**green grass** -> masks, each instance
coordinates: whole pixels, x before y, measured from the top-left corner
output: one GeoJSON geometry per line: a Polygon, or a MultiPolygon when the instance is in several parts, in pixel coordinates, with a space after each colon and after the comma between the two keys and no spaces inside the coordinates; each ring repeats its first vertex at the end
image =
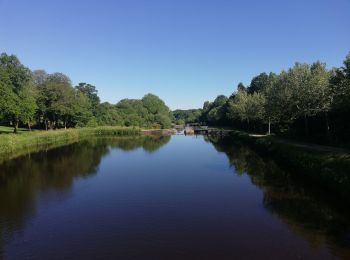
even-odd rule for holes
{"type": "MultiPolygon", "coordinates": [[[[0,134],[8,134],[13,133],[14,129],[13,127],[4,126],[0,126],[0,134]]],[[[18,132],[19,134],[28,132],[30,131],[26,128],[18,128],[18,132]]]]}
{"type": "Polygon", "coordinates": [[[9,133],[9,127],[0,127],[1,131],[8,134],[0,134],[0,161],[16,157],[20,155],[27,154],[34,151],[38,151],[72,143],[94,136],[121,136],[140,135],[142,131],[138,128],[116,127],[79,128],[75,129],[42,131],[21,131],[17,134],[9,133]]]}

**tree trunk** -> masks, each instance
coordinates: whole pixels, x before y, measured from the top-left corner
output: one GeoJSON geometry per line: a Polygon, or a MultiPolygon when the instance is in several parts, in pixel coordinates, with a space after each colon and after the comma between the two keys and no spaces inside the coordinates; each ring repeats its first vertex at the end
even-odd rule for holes
{"type": "Polygon", "coordinates": [[[32,123],[28,122],[28,127],[29,131],[33,130],[31,128],[31,124],[32,123]]]}
{"type": "Polygon", "coordinates": [[[45,118],[45,129],[47,132],[48,129],[47,120],[45,118]]]}
{"type": "Polygon", "coordinates": [[[19,121],[20,120],[16,119],[14,129],[14,130],[15,135],[18,131],[19,121]]]}
{"type": "Polygon", "coordinates": [[[67,125],[66,121],[64,121],[64,125],[65,131],[67,129],[67,125]]]}
{"type": "Polygon", "coordinates": [[[272,134],[271,133],[271,121],[269,117],[268,124],[268,135],[272,134]]]}
{"type": "Polygon", "coordinates": [[[326,111],[325,113],[325,117],[326,129],[326,133],[328,137],[330,133],[329,121],[328,117],[328,113],[326,111]]]}
{"type": "Polygon", "coordinates": [[[305,136],[308,136],[309,134],[309,132],[308,119],[306,115],[304,115],[304,119],[305,129],[305,136]]]}

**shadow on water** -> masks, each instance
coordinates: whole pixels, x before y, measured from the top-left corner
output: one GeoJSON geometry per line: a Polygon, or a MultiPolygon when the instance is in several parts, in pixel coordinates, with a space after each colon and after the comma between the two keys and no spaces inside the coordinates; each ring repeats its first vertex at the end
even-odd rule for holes
{"type": "Polygon", "coordinates": [[[154,135],[156,136],[145,136],[129,137],[114,139],[108,139],[104,141],[109,141],[108,143],[110,147],[122,149],[124,151],[131,151],[138,148],[142,148],[143,150],[147,152],[152,153],[156,151],[169,142],[171,138],[171,136],[158,136],[154,135]]]}
{"type": "MultiPolygon", "coordinates": [[[[3,250],[9,241],[16,241],[16,234],[21,232],[38,213],[38,198],[63,199],[70,196],[76,179],[92,177],[98,172],[102,158],[109,154],[111,150],[119,149],[123,151],[131,151],[137,149],[142,149],[147,153],[154,153],[170,141],[171,136],[141,136],[139,137],[111,138],[100,138],[92,139],[55,149],[35,153],[12,160],[7,161],[0,165],[0,259],[4,254],[3,250]],[[55,192],[60,195],[50,197],[55,192]]],[[[263,191],[263,199],[262,204],[265,209],[287,226],[289,230],[306,241],[313,248],[318,248],[326,246],[333,256],[345,259],[350,259],[350,211],[347,204],[334,198],[329,194],[313,186],[302,178],[302,174],[294,174],[280,167],[270,158],[261,157],[248,147],[243,145],[237,144],[225,138],[205,137],[205,141],[214,146],[217,151],[226,155],[232,168],[232,173],[249,176],[251,183],[263,191]]],[[[202,241],[192,241],[196,245],[202,241]]],[[[219,243],[225,244],[225,240],[219,243]]],[[[254,246],[253,240],[250,246],[254,246]]],[[[167,233],[163,236],[168,237],[167,233]]],[[[128,209],[126,205],[124,209],[128,209]]]]}
{"type": "Polygon", "coordinates": [[[95,174],[102,158],[109,153],[111,148],[129,151],[139,148],[143,149],[147,152],[151,153],[156,151],[170,141],[171,136],[149,136],[141,137],[98,138],[94,138],[77,143],[46,151],[41,151],[3,162],[0,166],[0,259],[3,254],[3,244],[10,240],[13,233],[21,230],[24,225],[36,214],[36,200],[39,193],[42,196],[48,195],[52,192],[60,192],[62,197],[70,192],[76,178],[86,178],[95,174]]]}
{"type": "Polygon", "coordinates": [[[329,194],[307,182],[300,174],[294,174],[285,169],[282,170],[271,158],[263,158],[246,146],[234,143],[226,138],[210,137],[205,137],[206,141],[212,143],[217,151],[225,153],[229,159],[230,165],[238,175],[246,174],[250,177],[251,183],[260,188],[263,192],[263,205],[270,213],[279,218],[282,222],[286,224],[291,231],[304,238],[312,247],[317,248],[326,244],[331,251],[333,255],[345,259],[350,259],[350,211],[346,202],[341,201],[329,194]]]}

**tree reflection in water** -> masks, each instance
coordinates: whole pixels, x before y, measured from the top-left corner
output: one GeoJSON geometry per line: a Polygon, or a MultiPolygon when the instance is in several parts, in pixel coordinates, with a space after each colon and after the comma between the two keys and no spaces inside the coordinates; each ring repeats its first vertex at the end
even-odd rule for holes
{"type": "Polygon", "coordinates": [[[36,200],[39,193],[43,197],[46,193],[48,197],[51,191],[60,192],[61,199],[70,194],[75,178],[86,178],[96,173],[102,157],[108,154],[110,150],[117,148],[126,151],[141,148],[148,152],[154,152],[170,141],[171,136],[141,136],[139,137],[99,138],[94,138],[70,145],[46,151],[41,151],[4,162],[0,166],[0,257],[2,253],[3,244],[10,239],[13,233],[20,230],[36,213],[36,200]]]}
{"type": "Polygon", "coordinates": [[[234,143],[228,137],[224,138],[216,137],[206,137],[205,140],[213,144],[217,151],[225,153],[229,160],[230,164],[238,175],[247,174],[250,178],[251,182],[263,190],[264,196],[263,203],[264,207],[286,224],[290,230],[306,239],[312,247],[318,247],[325,243],[329,247],[333,254],[341,258],[350,259],[350,212],[347,203],[331,197],[332,195],[312,185],[302,178],[301,174],[294,174],[286,169],[282,169],[271,159],[267,158],[263,158],[248,147],[238,143],[234,143]]]}

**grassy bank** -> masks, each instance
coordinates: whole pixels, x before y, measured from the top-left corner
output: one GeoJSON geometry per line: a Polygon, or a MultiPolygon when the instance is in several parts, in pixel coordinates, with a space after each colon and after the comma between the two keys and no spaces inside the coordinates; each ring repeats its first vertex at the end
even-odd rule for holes
{"type": "Polygon", "coordinates": [[[138,128],[114,127],[98,127],[96,128],[84,128],[61,130],[44,131],[22,132],[18,134],[0,134],[0,162],[4,160],[12,158],[35,151],[51,148],[76,142],[85,138],[96,136],[117,136],[140,135],[142,131],[138,128]]]}
{"type": "Polygon", "coordinates": [[[257,152],[264,156],[272,156],[274,160],[282,166],[288,168],[293,173],[304,175],[313,182],[323,186],[326,189],[330,190],[333,194],[337,194],[350,201],[350,153],[346,150],[329,147],[324,147],[315,145],[286,142],[274,137],[263,137],[251,136],[246,133],[235,131],[230,134],[232,139],[249,144],[254,147],[257,152]]]}

